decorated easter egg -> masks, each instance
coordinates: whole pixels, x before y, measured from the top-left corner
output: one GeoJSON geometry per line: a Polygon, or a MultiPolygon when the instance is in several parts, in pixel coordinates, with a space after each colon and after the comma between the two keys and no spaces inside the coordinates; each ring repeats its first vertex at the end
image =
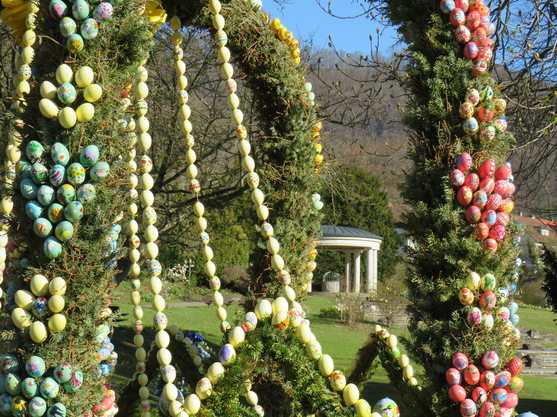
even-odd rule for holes
{"type": "Polygon", "coordinates": [[[485,178],[492,177],[495,172],[496,165],[494,160],[492,159],[487,159],[487,160],[483,162],[479,169],[479,173],[481,178],[485,178]]]}
{"type": "Polygon", "coordinates": [[[464,305],[470,305],[473,303],[474,299],[474,295],[472,291],[468,288],[462,288],[459,293],[459,301],[464,305]]]}
{"type": "Polygon", "coordinates": [[[496,288],[496,279],[494,275],[489,273],[487,274],[486,274],[481,277],[480,286],[481,290],[485,292],[492,291],[496,288]]]}
{"type": "MultiPolygon", "coordinates": [[[[518,403],[518,397],[515,393],[509,392],[507,395],[506,400],[502,403],[501,404],[501,410],[508,409],[506,410],[514,409],[518,403]]],[[[509,412],[508,416],[512,416],[512,412],[509,412]]]]}
{"type": "Polygon", "coordinates": [[[487,393],[485,389],[480,386],[477,387],[473,389],[471,396],[473,401],[477,403],[477,404],[481,404],[485,402],[487,399],[487,393]]]}
{"type": "Polygon", "coordinates": [[[496,133],[503,133],[506,131],[507,127],[507,123],[508,123],[506,118],[502,117],[495,120],[493,122],[494,128],[495,126],[496,133]]]}
{"type": "Polygon", "coordinates": [[[234,359],[236,355],[236,353],[234,347],[230,344],[226,344],[220,349],[219,354],[219,361],[224,365],[231,363],[234,359]]]}
{"type": "Polygon", "coordinates": [[[71,393],[76,391],[82,386],[84,377],[82,372],[78,370],[72,373],[69,380],[63,384],[63,386],[65,391],[71,393]]]}
{"type": "Polygon", "coordinates": [[[153,319],[153,323],[155,328],[159,330],[165,329],[168,325],[168,319],[166,315],[161,311],[157,311],[154,316],[153,319]]]}
{"type": "MultiPolygon", "coordinates": [[[[382,417],[400,417],[400,410],[396,402],[389,398],[385,397],[376,403],[373,408],[373,412],[370,417],[377,417],[372,414],[376,414],[382,417]]],[[[367,415],[369,414],[364,414],[367,415]]]]}
{"type": "Polygon", "coordinates": [[[76,54],[82,51],[84,46],[84,41],[81,35],[76,33],[77,34],[73,34],[68,37],[66,43],[66,47],[70,53],[76,54]]]}
{"type": "Polygon", "coordinates": [[[474,224],[479,222],[482,214],[480,209],[476,206],[472,205],[473,206],[468,207],[465,214],[465,217],[468,223],[474,224]]]}
{"type": "Polygon", "coordinates": [[[516,358],[512,358],[505,366],[505,369],[510,373],[512,377],[515,377],[519,375],[522,371],[523,367],[523,363],[521,359],[517,357],[514,357],[516,358]]]}
{"type": "Polygon", "coordinates": [[[460,412],[461,416],[466,417],[472,417],[476,416],[477,411],[477,407],[475,402],[472,399],[468,398],[466,399],[460,403],[460,412]]]}
{"type": "Polygon", "coordinates": [[[59,383],[64,383],[69,381],[71,377],[72,373],[72,368],[70,364],[66,363],[60,363],[55,369],[53,375],[54,379],[59,383]]]}
{"type": "Polygon", "coordinates": [[[480,136],[482,140],[487,141],[491,141],[495,138],[496,134],[496,128],[492,125],[488,125],[483,127],[482,127],[480,131],[480,136]]]}
{"type": "Polygon", "coordinates": [[[8,373],[16,373],[20,371],[20,362],[17,356],[13,354],[5,354],[1,357],[0,362],[0,367],[3,372],[7,374],[8,373]]]}
{"type": "Polygon", "coordinates": [[[468,364],[466,368],[464,369],[463,374],[465,382],[469,385],[476,385],[479,381],[480,377],[480,373],[478,369],[475,365],[471,364],[468,364]]]}
{"type": "Polygon", "coordinates": [[[47,407],[47,403],[42,397],[36,396],[29,401],[28,405],[27,410],[30,416],[31,417],[41,417],[46,413],[47,407]]]}
{"type": "Polygon", "coordinates": [[[474,114],[474,107],[472,103],[468,102],[464,102],[460,105],[459,110],[459,114],[461,118],[466,119],[471,118],[474,114]]]}
{"type": "Polygon", "coordinates": [[[41,396],[45,399],[52,399],[58,396],[59,392],[59,386],[57,382],[52,378],[50,377],[46,377],[42,382],[40,386],[40,390],[41,396]]]}
{"type": "Polygon", "coordinates": [[[17,395],[12,398],[11,405],[11,416],[16,417],[26,417],[27,400],[23,397],[19,395],[17,395]]]}
{"type": "Polygon", "coordinates": [[[470,40],[476,43],[477,43],[480,48],[484,47],[484,39],[488,36],[484,27],[480,26],[481,27],[478,27],[472,31],[471,32],[470,40]]]}
{"type": "Polygon", "coordinates": [[[510,317],[510,313],[507,307],[501,307],[497,310],[496,315],[496,317],[498,322],[506,322],[508,321],[510,317]]]}
{"type": "Polygon", "coordinates": [[[94,164],[91,168],[90,172],[91,180],[94,181],[101,181],[105,179],[106,179],[109,174],[110,170],[110,165],[106,162],[102,161],[94,164]]]}
{"type": "Polygon", "coordinates": [[[89,40],[93,39],[97,36],[99,32],[99,28],[98,24],[96,20],[92,18],[86,18],[82,23],[81,25],[80,32],[83,38],[89,40]]]}
{"type": "Polygon", "coordinates": [[[494,226],[497,220],[496,212],[492,210],[487,210],[486,212],[485,210],[481,217],[481,221],[486,224],[490,227],[494,226]]]}
{"type": "Polygon", "coordinates": [[[485,223],[481,222],[483,223],[478,223],[474,228],[473,233],[476,239],[479,240],[483,241],[484,239],[488,238],[489,234],[489,226],[485,223]]]}
{"type": "Polygon", "coordinates": [[[480,417],[495,417],[495,406],[492,402],[488,401],[484,403],[483,403],[480,409],[479,414],[480,417]]]}
{"type": "Polygon", "coordinates": [[[45,362],[41,357],[37,356],[31,356],[26,363],[25,367],[27,372],[29,376],[37,378],[42,376],[46,371],[46,366],[45,362]]]}
{"type": "Polygon", "coordinates": [[[472,165],[472,158],[470,154],[465,152],[461,153],[457,156],[456,164],[456,168],[462,172],[464,173],[470,169],[472,165]]]}
{"type": "Polygon", "coordinates": [[[492,314],[488,312],[484,312],[482,315],[482,325],[485,329],[489,331],[490,330],[493,328],[495,320],[492,314]]]}
{"type": "Polygon", "coordinates": [[[88,145],[81,151],[80,156],[80,160],[81,164],[85,167],[90,167],[94,165],[98,161],[99,157],[99,148],[95,145],[88,145]]]}
{"type": "Polygon", "coordinates": [[[258,320],[256,314],[253,312],[247,312],[241,327],[246,332],[250,331],[256,328],[258,320]]]}
{"type": "Polygon", "coordinates": [[[51,259],[55,259],[61,255],[62,251],[62,246],[59,240],[54,237],[50,236],[45,241],[43,245],[43,252],[47,258],[51,259]]]}
{"type": "Polygon", "coordinates": [[[484,103],[486,104],[482,105],[478,111],[478,116],[481,121],[486,122],[487,122],[491,121],[495,113],[495,112],[491,103],[484,103]]]}
{"type": "Polygon", "coordinates": [[[453,26],[458,27],[464,24],[465,20],[466,20],[466,16],[463,10],[455,7],[450,13],[450,21],[453,26]]]}
{"type": "Polygon", "coordinates": [[[31,200],[26,203],[25,208],[26,213],[29,218],[34,221],[35,220],[39,218],[43,213],[44,208],[43,207],[39,202],[34,200],[31,200]]]}
{"type": "Polygon", "coordinates": [[[488,67],[488,62],[484,59],[475,59],[473,62],[472,70],[475,77],[476,76],[477,77],[483,74],[487,71],[488,67]]]}
{"type": "Polygon", "coordinates": [[[79,201],[75,200],[68,203],[64,209],[64,216],[66,220],[73,223],[78,222],[83,216],[84,212],[83,205],[79,201]]]}
{"type": "Polygon", "coordinates": [[[28,199],[29,200],[35,199],[37,195],[38,187],[30,178],[24,178],[20,183],[20,190],[24,198],[28,199]]]}
{"type": "Polygon", "coordinates": [[[64,208],[61,204],[57,203],[52,203],[54,204],[50,205],[47,211],[47,216],[51,223],[58,223],[64,219],[64,208]]]}
{"type": "Polygon", "coordinates": [[[506,100],[505,100],[501,98],[497,98],[497,99],[492,100],[492,103],[495,113],[504,113],[506,109],[507,104],[506,100]]]}
{"type": "Polygon", "coordinates": [[[32,311],[33,315],[38,318],[41,319],[47,316],[49,312],[48,305],[48,300],[44,297],[37,297],[33,302],[32,311]]]}
{"type": "Polygon", "coordinates": [[[55,235],[58,240],[63,243],[69,240],[73,237],[74,229],[73,225],[71,222],[64,220],[57,225],[55,229],[55,235]]]}
{"type": "Polygon", "coordinates": [[[495,375],[495,380],[494,387],[497,388],[502,388],[508,385],[512,376],[511,376],[510,372],[505,370],[495,375]]]}
{"type": "Polygon", "coordinates": [[[21,386],[21,392],[25,397],[30,399],[34,397],[38,394],[39,388],[39,387],[35,378],[30,377],[23,379],[21,386]]]}
{"type": "Polygon", "coordinates": [[[46,417],[66,417],[67,413],[67,411],[66,406],[62,403],[58,402],[49,407],[47,411],[47,413],[46,417]]]}
{"type": "Polygon", "coordinates": [[[460,403],[466,398],[466,392],[462,386],[457,384],[450,386],[448,392],[449,397],[452,401],[460,403]]]}
{"type": "Polygon", "coordinates": [[[463,186],[458,190],[457,195],[457,200],[461,205],[466,206],[472,201],[473,195],[473,194],[469,187],[463,186]]]}
{"type": "Polygon", "coordinates": [[[440,3],[440,8],[443,13],[448,14],[453,10],[455,9],[455,1],[453,0],[441,0],[440,3]]]}
{"type": "Polygon", "coordinates": [[[469,29],[465,26],[463,25],[458,27],[455,31],[455,37],[458,42],[462,44],[465,44],[471,40],[471,33],[469,29]]]}
{"type": "Polygon", "coordinates": [[[26,178],[30,178],[31,165],[28,161],[21,159],[15,163],[16,177],[21,179],[26,178]]]}
{"type": "Polygon", "coordinates": [[[57,94],[58,98],[63,104],[68,105],[72,104],[76,100],[77,94],[75,87],[70,83],[64,83],[59,86],[57,90],[57,94]]]}
{"type": "Polygon", "coordinates": [[[50,169],[49,178],[51,184],[56,187],[60,186],[65,180],[66,174],[66,170],[64,166],[60,164],[56,164],[50,169]]]}
{"type": "Polygon", "coordinates": [[[446,372],[446,379],[448,384],[452,386],[453,385],[459,385],[461,382],[461,374],[459,370],[455,368],[449,368],[446,372]]]}
{"type": "Polygon", "coordinates": [[[464,181],[464,185],[468,187],[474,192],[478,189],[480,182],[479,176],[475,173],[471,173],[466,176],[464,181]]]}
{"type": "Polygon", "coordinates": [[[51,186],[47,185],[42,185],[38,188],[37,195],[37,199],[40,204],[45,207],[47,207],[54,202],[55,195],[54,190],[51,186]]]}
{"type": "Polygon", "coordinates": [[[496,224],[491,228],[489,233],[489,237],[493,239],[497,242],[500,242],[504,238],[506,234],[506,230],[505,226],[500,224],[496,224]]]}
{"type": "Polygon", "coordinates": [[[480,100],[483,101],[491,101],[493,97],[494,91],[493,93],[493,88],[490,86],[484,86],[479,89],[480,96],[480,100]]]}
{"type": "Polygon", "coordinates": [[[495,253],[498,249],[498,244],[496,240],[492,238],[488,238],[484,240],[483,245],[484,250],[488,252],[495,253]]]}
{"type": "Polygon", "coordinates": [[[524,384],[523,380],[520,377],[516,376],[512,376],[510,380],[507,387],[510,391],[510,392],[514,393],[518,392],[522,390],[524,384]]]}
{"type": "Polygon", "coordinates": [[[479,49],[476,43],[474,42],[467,42],[464,47],[463,52],[465,58],[469,60],[473,60],[478,55],[479,49]]]}
{"type": "MultiPolygon", "coordinates": [[[[306,352],[308,356],[311,360],[319,360],[322,355],[322,349],[321,345],[317,340],[313,339],[306,344],[306,352]]],[[[280,311],[279,313],[276,314],[280,314],[280,311]]]]}
{"type": "Polygon", "coordinates": [[[45,152],[42,144],[34,140],[29,142],[26,146],[26,154],[29,160],[33,160],[37,159],[42,158],[45,152]]]}
{"type": "Polygon", "coordinates": [[[495,383],[495,375],[493,372],[489,371],[484,371],[480,376],[480,380],[479,382],[481,387],[485,389],[486,391],[490,391],[493,387],[495,383]]]}
{"type": "Polygon", "coordinates": [[[487,203],[487,198],[488,200],[487,194],[485,190],[479,190],[475,192],[474,191],[473,197],[471,203],[481,209],[483,209],[487,203]]]}
{"type": "Polygon", "coordinates": [[[40,163],[34,163],[31,167],[31,178],[35,183],[39,185],[45,182],[48,177],[48,171],[46,167],[42,164],[40,163]]]}
{"type": "Polygon", "coordinates": [[[48,237],[52,232],[52,225],[50,221],[48,219],[44,218],[38,218],[34,221],[33,225],[33,229],[35,233],[38,237],[44,238],[48,237]]]}
{"type": "Polygon", "coordinates": [[[484,47],[482,48],[481,48],[476,57],[477,59],[481,59],[486,61],[488,64],[491,60],[493,55],[493,49],[489,47],[484,47]]]}
{"type": "Polygon", "coordinates": [[[77,191],[77,200],[83,204],[89,203],[90,202],[94,199],[96,195],[96,191],[94,185],[87,183],[80,186],[77,191]]]}
{"type": "Polygon", "coordinates": [[[481,16],[478,11],[472,10],[467,13],[465,23],[468,28],[468,29],[473,30],[479,27],[481,20],[481,16]]]}
{"type": "Polygon", "coordinates": [[[58,189],[56,193],[56,198],[59,203],[65,206],[66,205],[73,201],[75,197],[75,189],[72,185],[68,184],[62,184],[58,189]]]}
{"type": "Polygon", "coordinates": [[[336,370],[329,377],[329,381],[331,388],[335,391],[339,391],[343,390],[346,385],[347,382],[346,377],[342,371],[336,370]]]}
{"type": "Polygon", "coordinates": [[[465,96],[465,100],[473,104],[473,105],[477,105],[480,101],[480,94],[478,90],[476,89],[468,89],[465,96]]]}
{"type": "Polygon", "coordinates": [[[61,0],[51,0],[48,7],[51,16],[55,19],[59,20],[66,16],[67,16],[68,10],[67,5],[61,0]]]}
{"type": "MultiPolygon", "coordinates": [[[[494,189],[495,183],[494,179],[490,177],[481,180],[480,184],[479,189],[483,191],[488,195],[492,193],[494,189]]],[[[487,199],[486,202],[487,204],[487,199]]]]}
{"type": "Polygon", "coordinates": [[[496,181],[497,180],[507,180],[512,173],[512,169],[510,165],[508,165],[504,164],[496,169],[495,174],[496,181]]]}
{"type": "Polygon", "coordinates": [[[7,393],[13,396],[18,395],[20,395],[22,391],[22,387],[21,386],[22,380],[19,376],[18,374],[12,373],[7,373],[5,376],[5,382],[4,386],[7,393]]]}
{"type": "Polygon", "coordinates": [[[466,279],[467,286],[473,291],[477,290],[479,287],[480,283],[480,279],[481,279],[478,273],[471,271],[468,275],[466,279]]]}
{"type": "Polygon", "coordinates": [[[68,168],[66,172],[67,180],[70,184],[76,187],[82,184],[85,180],[85,170],[83,166],[79,163],[72,163],[68,168]]]}
{"type": "Polygon", "coordinates": [[[453,366],[460,371],[464,370],[468,364],[468,358],[463,353],[459,352],[453,355],[452,360],[453,366]]]}
{"type": "Polygon", "coordinates": [[[514,193],[516,191],[516,187],[514,183],[512,182],[508,182],[508,186],[507,190],[503,195],[502,193],[502,197],[506,199],[511,197],[514,193]]]}
{"type": "Polygon", "coordinates": [[[66,16],[61,19],[59,26],[60,32],[62,36],[67,37],[74,34],[76,32],[77,26],[75,22],[72,18],[66,16]]]}
{"type": "Polygon", "coordinates": [[[73,15],[75,19],[80,21],[85,20],[88,16],[90,12],[90,8],[88,2],[85,0],[75,0],[72,6],[72,15],[73,15]]]}
{"type": "Polygon", "coordinates": [[[469,135],[475,134],[478,130],[479,128],[479,124],[475,117],[470,117],[463,122],[463,128],[465,133],[469,135]]]}
{"type": "Polygon", "coordinates": [[[93,18],[97,20],[96,21],[100,22],[105,21],[111,19],[111,18],[113,14],[113,8],[111,3],[107,2],[103,2],[96,6],[96,7],[93,12],[93,18]]]}
{"type": "Polygon", "coordinates": [[[501,196],[505,194],[509,191],[509,182],[505,180],[497,180],[494,185],[494,189],[493,191],[497,194],[501,195],[501,196]]]}
{"type": "Polygon", "coordinates": [[[508,392],[503,388],[495,388],[490,392],[488,397],[490,401],[494,403],[495,404],[500,404],[504,403],[507,397],[508,392]]]}
{"type": "Polygon", "coordinates": [[[464,175],[461,170],[456,169],[452,171],[450,175],[450,179],[451,185],[455,187],[459,187],[463,185],[465,179],[464,175]]]}
{"type": "Polygon", "coordinates": [[[468,314],[468,320],[471,325],[476,325],[480,323],[481,323],[482,317],[482,313],[480,309],[474,306],[468,314]]]}
{"type": "Polygon", "coordinates": [[[496,367],[498,365],[499,361],[499,356],[496,351],[492,350],[488,350],[482,355],[481,360],[483,366],[487,369],[492,369],[496,367]]]}

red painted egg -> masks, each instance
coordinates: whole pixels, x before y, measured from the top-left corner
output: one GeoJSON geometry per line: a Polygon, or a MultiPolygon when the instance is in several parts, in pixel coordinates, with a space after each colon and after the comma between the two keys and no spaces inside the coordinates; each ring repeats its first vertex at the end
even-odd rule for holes
{"type": "Polygon", "coordinates": [[[524,384],[523,380],[519,377],[515,376],[516,377],[512,377],[507,387],[509,391],[514,393],[518,392],[522,390],[524,384]]]}
{"type": "Polygon", "coordinates": [[[496,404],[503,404],[506,399],[508,394],[506,390],[502,388],[497,388],[490,392],[489,397],[490,401],[491,401],[496,404]]]}
{"type": "MultiPolygon", "coordinates": [[[[459,114],[461,118],[466,119],[471,118],[474,114],[474,107],[472,103],[468,102],[464,102],[460,105],[459,110],[459,114]]],[[[465,26],[460,26],[463,27],[465,26]]]]}
{"type": "Polygon", "coordinates": [[[483,213],[481,219],[482,223],[483,223],[487,224],[489,228],[490,228],[495,225],[495,224],[497,220],[496,212],[492,210],[488,210],[483,213]]]}
{"type": "Polygon", "coordinates": [[[473,206],[468,207],[465,214],[465,218],[468,223],[473,224],[477,223],[480,221],[481,217],[482,214],[480,209],[476,206],[472,205],[473,206]]]}
{"type": "Polygon", "coordinates": [[[486,31],[485,28],[481,27],[476,28],[476,29],[471,33],[470,40],[474,42],[480,47],[480,46],[479,42],[483,41],[483,39],[487,37],[486,31]]]}
{"type": "Polygon", "coordinates": [[[103,403],[100,403],[93,406],[92,411],[94,415],[99,416],[103,415],[104,414],[108,411],[110,407],[107,407],[107,405],[103,403]]]}
{"type": "Polygon", "coordinates": [[[496,351],[492,350],[488,350],[482,355],[481,360],[482,364],[486,369],[490,369],[494,368],[498,365],[499,361],[499,356],[496,351]]]}
{"type": "Polygon", "coordinates": [[[495,42],[494,40],[487,37],[482,39],[478,42],[478,46],[483,47],[487,47],[492,48],[495,46],[495,42]]]}
{"type": "Polygon", "coordinates": [[[504,238],[506,234],[506,229],[504,225],[496,225],[491,228],[491,229],[489,233],[489,237],[493,239],[497,242],[499,242],[504,239],[504,238]]]}
{"type": "Polygon", "coordinates": [[[507,180],[512,173],[512,168],[508,165],[504,164],[497,168],[495,172],[495,179],[498,180],[507,180]]]}
{"type": "Polygon", "coordinates": [[[449,368],[446,372],[446,379],[449,385],[459,385],[461,382],[461,375],[459,370],[455,368],[449,368]]]}
{"type": "Polygon", "coordinates": [[[483,223],[478,223],[474,228],[474,229],[473,233],[476,239],[482,241],[489,237],[489,227],[487,224],[483,223]]]}
{"type": "Polygon", "coordinates": [[[451,172],[450,177],[450,182],[453,187],[459,187],[463,185],[465,180],[464,174],[458,169],[456,169],[451,172]]]}
{"type": "Polygon", "coordinates": [[[468,288],[462,288],[459,293],[459,301],[464,305],[470,305],[473,303],[474,299],[474,295],[472,291],[468,288]]]}
{"type": "Polygon", "coordinates": [[[459,43],[464,44],[470,41],[471,39],[471,33],[469,29],[465,26],[463,25],[458,27],[455,31],[455,35],[456,39],[459,43]]]}
{"type": "Polygon", "coordinates": [[[494,417],[495,415],[495,408],[494,404],[488,401],[484,403],[480,409],[479,413],[479,417],[494,417]]]}
{"type": "Polygon", "coordinates": [[[483,4],[477,7],[477,9],[481,17],[489,17],[490,15],[490,11],[489,7],[483,4]]]}
{"type": "Polygon", "coordinates": [[[468,398],[461,402],[460,407],[460,413],[462,417],[475,417],[476,415],[477,409],[476,405],[474,401],[468,398]]]}
{"type": "Polygon", "coordinates": [[[491,62],[493,55],[493,49],[488,47],[482,47],[484,48],[480,48],[478,54],[476,55],[476,59],[482,59],[486,61],[487,63],[491,62]]]}
{"type": "Polygon", "coordinates": [[[480,189],[473,194],[472,204],[482,209],[484,208],[487,202],[487,194],[485,190],[480,189]]]}
{"type": "Polygon", "coordinates": [[[494,189],[495,183],[495,181],[491,178],[485,178],[481,180],[480,184],[479,189],[485,191],[488,195],[492,193],[494,189]]]}
{"type": "Polygon", "coordinates": [[[510,182],[509,181],[508,190],[504,195],[503,193],[502,197],[507,198],[511,197],[514,193],[516,189],[516,187],[514,183],[510,182]]]}
{"type": "Polygon", "coordinates": [[[463,51],[463,53],[466,59],[471,60],[475,59],[478,53],[479,53],[479,49],[476,43],[474,42],[469,42],[465,44],[463,51]]]}
{"type": "Polygon", "coordinates": [[[513,200],[508,199],[504,199],[499,209],[501,211],[506,213],[510,213],[514,208],[514,204],[513,200]]]}
{"type": "Polygon", "coordinates": [[[480,379],[479,383],[481,387],[487,391],[491,390],[493,387],[495,383],[495,375],[493,372],[489,371],[485,371],[480,375],[480,379]]]}
{"type": "Polygon", "coordinates": [[[472,158],[470,154],[465,152],[461,153],[457,156],[456,164],[456,168],[463,172],[464,173],[470,169],[472,165],[472,158]]]}
{"type": "Polygon", "coordinates": [[[493,106],[489,103],[487,103],[480,107],[478,111],[478,116],[481,121],[488,122],[492,120],[495,113],[493,106]]]}
{"type": "Polygon", "coordinates": [[[462,206],[466,206],[471,202],[473,195],[473,194],[469,187],[463,186],[458,190],[457,195],[457,200],[462,206]]]}
{"type": "Polygon", "coordinates": [[[474,76],[477,77],[482,75],[487,71],[488,67],[488,62],[484,59],[475,59],[473,62],[472,71],[474,76]]]}
{"type": "Polygon", "coordinates": [[[464,370],[468,364],[469,363],[468,359],[466,355],[460,352],[453,354],[452,362],[454,367],[460,371],[464,370]]]}
{"type": "Polygon", "coordinates": [[[450,13],[450,21],[453,26],[458,27],[464,24],[466,20],[466,16],[463,10],[459,8],[454,8],[450,13]]]}
{"type": "Polygon", "coordinates": [[[467,13],[465,23],[469,30],[473,30],[477,28],[480,24],[481,20],[481,16],[479,12],[477,11],[471,11],[467,13]]]}
{"type": "Polygon", "coordinates": [[[500,195],[504,195],[509,189],[509,182],[505,180],[496,180],[494,184],[494,192],[500,195]]]}
{"type": "Polygon", "coordinates": [[[488,210],[497,211],[502,203],[503,200],[500,194],[495,193],[490,195],[489,196],[487,202],[484,208],[486,210],[488,210]]]}
{"type": "Polygon", "coordinates": [[[469,8],[469,1],[467,0],[455,0],[455,6],[461,9],[465,12],[467,12],[469,8]]]}
{"type": "Polygon", "coordinates": [[[485,251],[493,253],[497,252],[498,248],[498,244],[496,240],[492,238],[486,238],[483,243],[483,247],[485,251]]]}
{"type": "Polygon", "coordinates": [[[464,378],[465,382],[469,385],[476,385],[479,381],[480,377],[480,373],[478,369],[475,365],[471,364],[469,364],[464,370],[463,375],[464,373],[464,378]]]}
{"type": "Polygon", "coordinates": [[[521,358],[517,357],[513,358],[506,364],[505,369],[510,372],[511,376],[514,377],[518,376],[522,371],[523,367],[523,363],[521,358]]]}
{"type": "Polygon", "coordinates": [[[496,296],[492,291],[488,291],[488,292],[483,293],[479,301],[479,305],[482,309],[486,310],[490,310],[495,306],[496,302],[496,296]]]}
{"type": "Polygon", "coordinates": [[[498,213],[497,211],[497,220],[495,226],[499,225],[506,226],[510,220],[510,218],[509,214],[503,211],[499,211],[498,213]]]}
{"type": "Polygon", "coordinates": [[[475,173],[471,173],[466,176],[464,181],[464,185],[467,186],[474,192],[478,189],[480,182],[479,176],[475,173]]]}
{"type": "Polygon", "coordinates": [[[466,399],[466,392],[463,387],[457,384],[458,385],[453,385],[449,388],[448,393],[449,397],[452,401],[460,403],[461,402],[465,399],[466,399]]]}
{"type": "Polygon", "coordinates": [[[479,170],[479,174],[482,179],[492,177],[495,171],[496,167],[495,161],[492,159],[488,159],[482,163],[479,170]]]}
{"type": "Polygon", "coordinates": [[[513,409],[518,403],[518,396],[514,393],[508,393],[506,399],[500,406],[504,409],[513,409]]]}
{"type": "Polygon", "coordinates": [[[512,377],[510,373],[510,372],[505,370],[505,371],[500,372],[495,375],[495,382],[494,386],[497,388],[502,388],[508,385],[512,377]]]}
{"type": "Polygon", "coordinates": [[[479,404],[484,403],[487,399],[487,393],[485,389],[479,386],[475,388],[474,389],[471,395],[473,400],[477,403],[479,404]]]}

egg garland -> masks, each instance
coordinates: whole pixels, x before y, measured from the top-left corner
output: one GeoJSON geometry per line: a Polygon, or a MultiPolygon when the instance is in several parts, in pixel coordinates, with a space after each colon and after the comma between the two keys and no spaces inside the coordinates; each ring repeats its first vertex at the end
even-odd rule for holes
{"type": "MultiPolygon", "coordinates": [[[[299,65],[301,60],[300,55],[301,55],[301,51],[299,47],[299,41],[295,39],[293,33],[286,28],[281,22],[279,18],[274,18],[269,25],[274,32],[278,39],[282,41],[289,47],[290,51],[290,55],[296,65],[299,65]]],[[[313,102],[315,96],[309,99],[313,102]]],[[[310,89],[308,92],[312,91],[310,89]]]]}

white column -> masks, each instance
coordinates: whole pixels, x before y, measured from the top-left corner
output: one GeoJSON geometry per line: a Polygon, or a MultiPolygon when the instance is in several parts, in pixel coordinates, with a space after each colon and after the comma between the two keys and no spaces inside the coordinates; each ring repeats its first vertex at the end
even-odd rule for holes
{"type": "Polygon", "coordinates": [[[371,283],[372,283],[370,291],[371,292],[375,294],[377,293],[377,280],[378,276],[377,272],[378,262],[378,252],[377,250],[373,250],[371,251],[372,259],[372,265],[371,272],[372,270],[371,283]]]}
{"type": "Polygon", "coordinates": [[[373,264],[372,259],[373,255],[371,249],[366,250],[366,292],[369,293],[375,294],[376,292],[376,284],[373,280],[373,274],[372,270],[373,264]]]}
{"type": "Polygon", "coordinates": [[[359,294],[360,290],[360,282],[361,268],[360,263],[361,251],[356,251],[354,254],[354,272],[353,270],[354,276],[354,292],[359,294]]]}
{"type": "Polygon", "coordinates": [[[347,251],[345,253],[345,275],[344,292],[350,292],[350,271],[351,253],[347,251]]]}

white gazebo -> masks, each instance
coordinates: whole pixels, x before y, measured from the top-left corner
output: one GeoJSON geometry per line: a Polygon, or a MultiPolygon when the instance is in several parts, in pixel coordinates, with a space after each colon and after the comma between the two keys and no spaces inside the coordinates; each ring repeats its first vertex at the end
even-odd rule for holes
{"type": "Polygon", "coordinates": [[[352,227],[341,226],[321,225],[322,235],[317,242],[317,249],[322,251],[325,250],[340,251],[345,253],[345,261],[344,282],[341,282],[340,288],[342,292],[352,292],[359,293],[361,290],[361,256],[362,252],[366,251],[366,268],[365,293],[377,294],[377,257],[383,238],[370,232],[352,227]]]}

